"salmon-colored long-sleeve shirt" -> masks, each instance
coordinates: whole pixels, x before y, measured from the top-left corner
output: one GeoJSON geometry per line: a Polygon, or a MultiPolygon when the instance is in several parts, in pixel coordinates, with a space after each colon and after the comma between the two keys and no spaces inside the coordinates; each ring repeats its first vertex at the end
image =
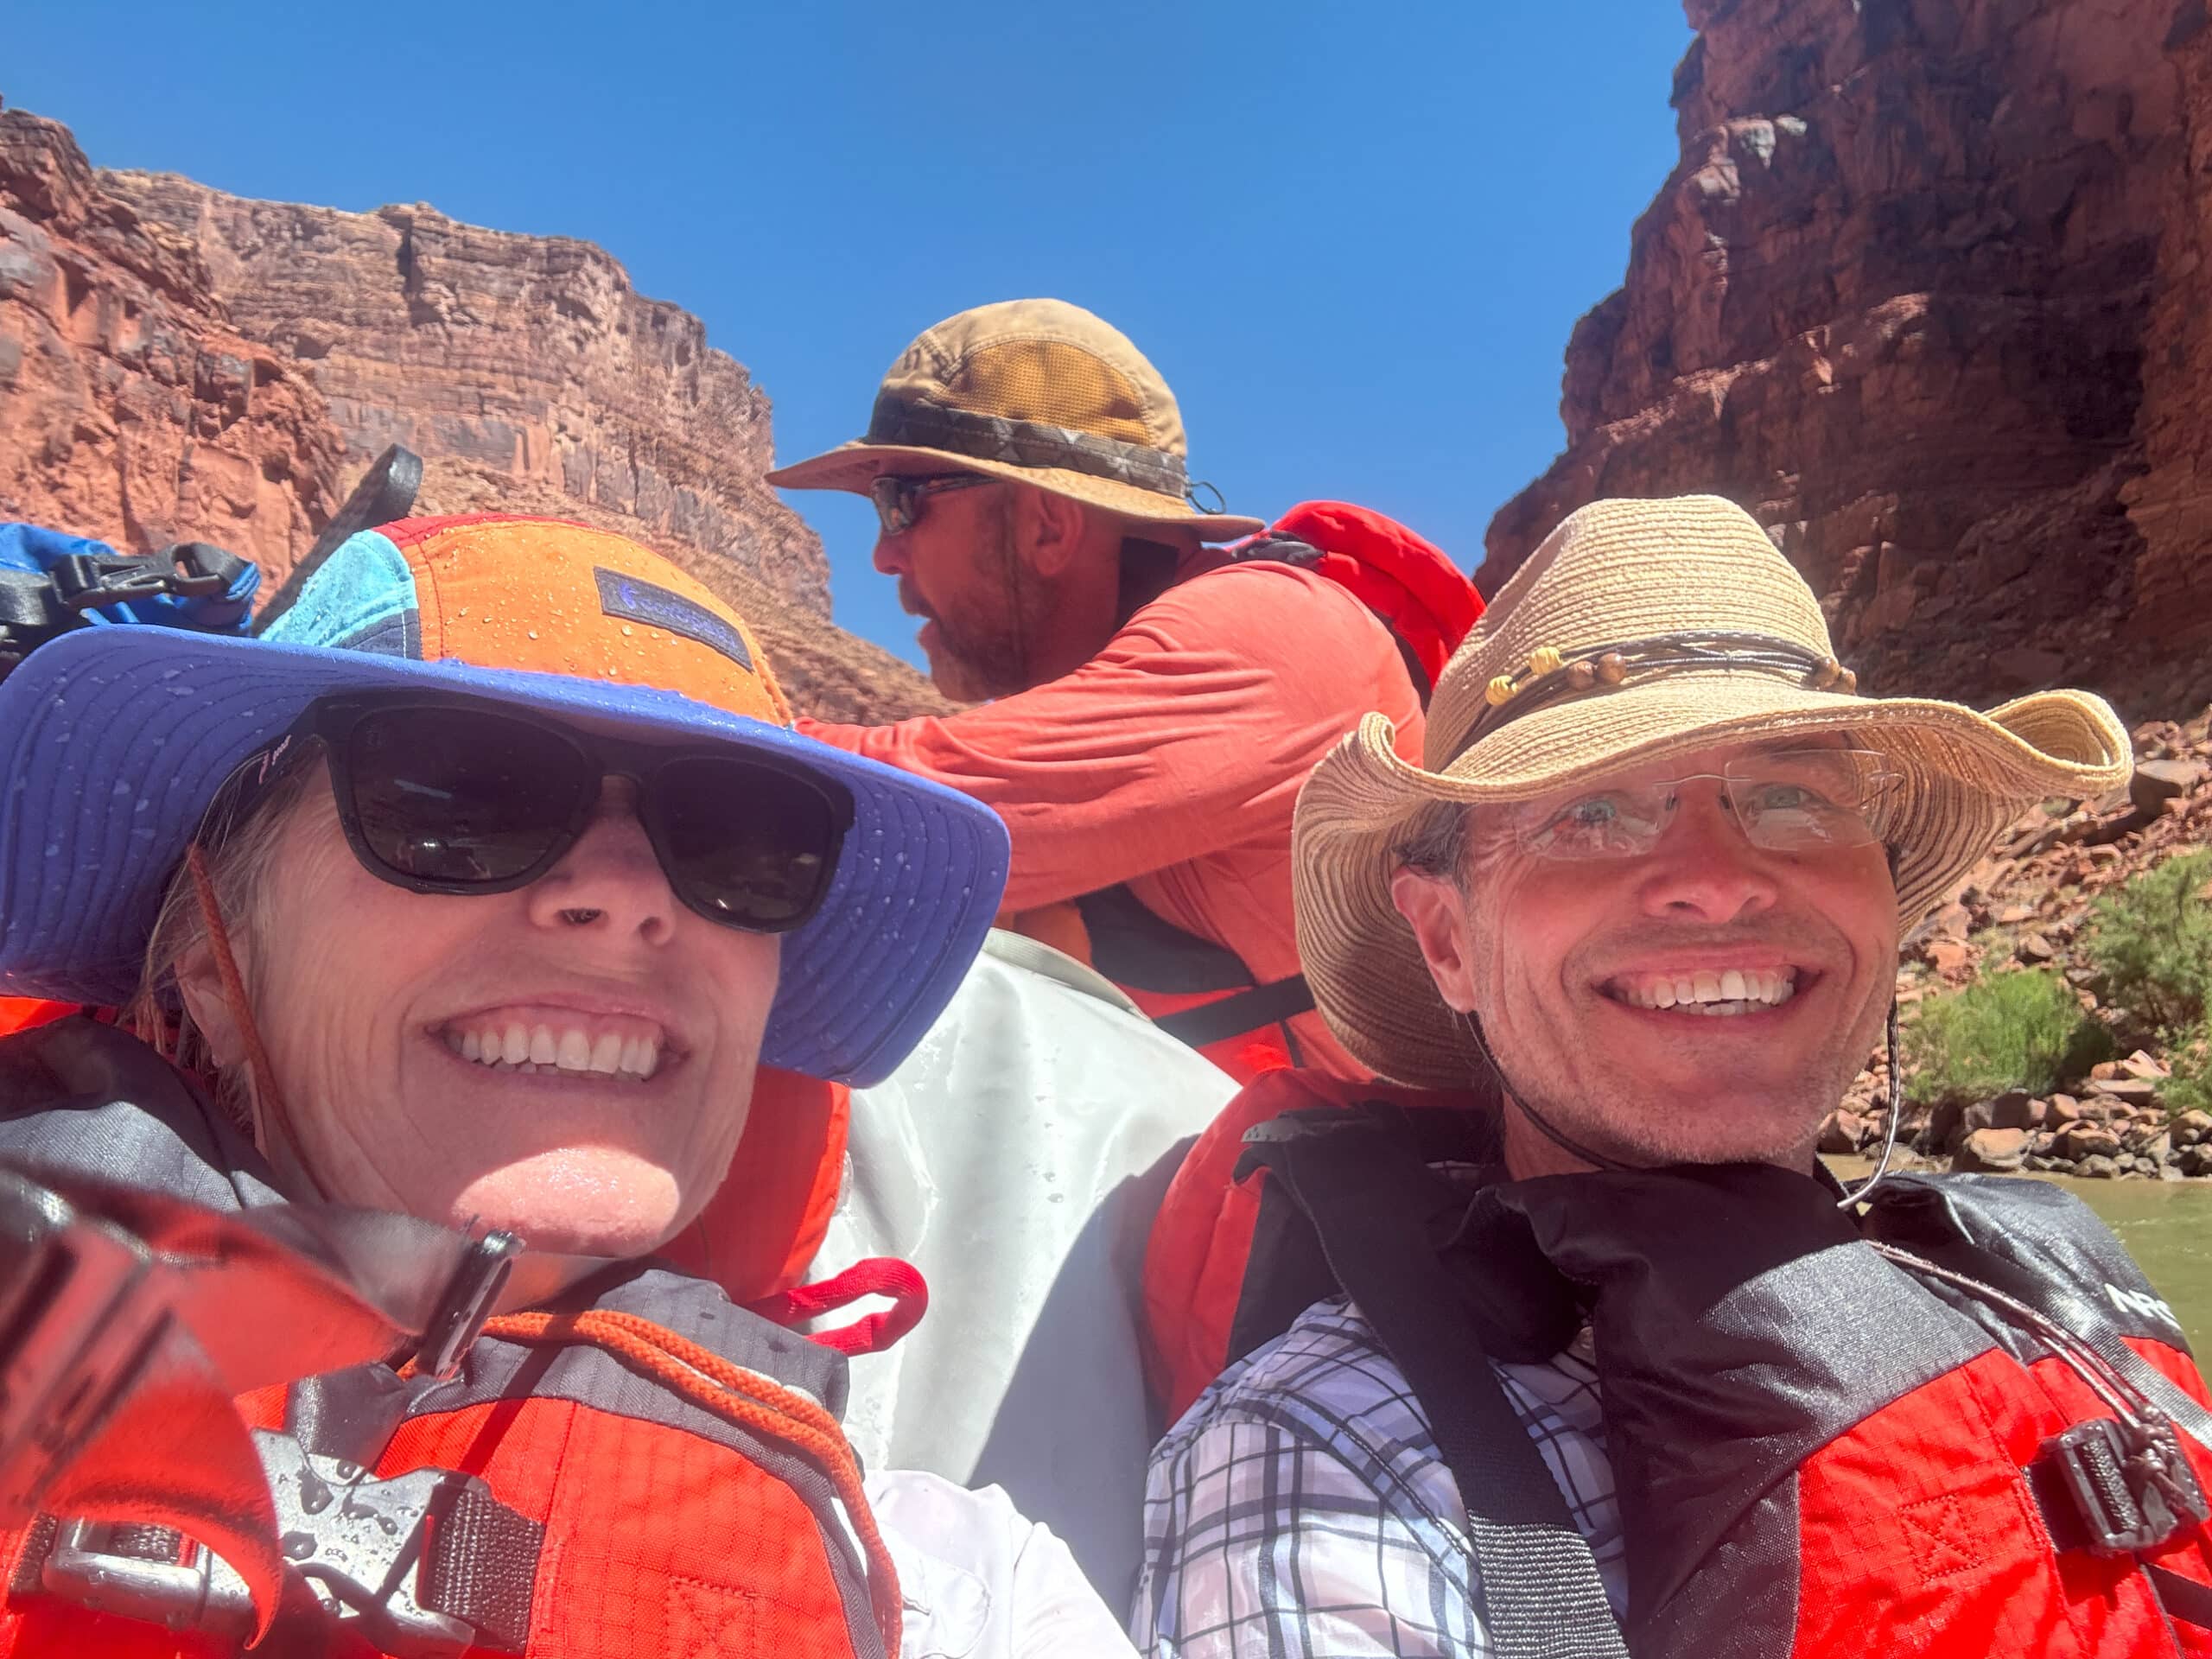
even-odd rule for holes
{"type": "MultiPolygon", "coordinates": [[[[1337,582],[1287,564],[1255,561],[1203,570],[1140,609],[1095,658],[1058,681],[947,716],[925,716],[874,728],[801,721],[803,733],[955,787],[996,808],[1011,830],[1012,861],[1006,908],[1027,911],[1126,881],[1141,902],[1178,927],[1232,950],[1262,983],[1297,973],[1289,843],[1295,796],[1313,767],[1368,711],[1381,710],[1396,724],[1400,752],[1418,760],[1422,732],[1420,703],[1393,639],[1363,604],[1337,582]]],[[[1310,1012],[1292,1021],[1306,1062],[1354,1078],[1367,1075],[1310,1012]]]]}

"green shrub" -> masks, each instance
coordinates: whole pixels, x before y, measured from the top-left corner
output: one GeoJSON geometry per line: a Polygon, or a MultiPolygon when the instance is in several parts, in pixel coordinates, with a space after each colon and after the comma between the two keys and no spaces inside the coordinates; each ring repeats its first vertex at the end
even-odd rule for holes
{"type": "Polygon", "coordinates": [[[2202,1020],[2212,995],[2212,906],[2202,895],[2212,875],[2212,849],[2177,856],[2137,875],[2096,906],[2085,952],[2101,982],[2101,995],[2107,1003],[2121,1007],[2164,1036],[2177,1035],[2202,1020]]]}
{"type": "Polygon", "coordinates": [[[2169,1056],[2172,1076],[2159,1085],[2159,1096],[2171,1115],[2195,1109],[2212,1112],[2212,1030],[2201,1024],[2177,1038],[2169,1056]]]}
{"type": "Polygon", "coordinates": [[[1907,1094],[1916,1103],[1980,1099],[2015,1088],[2043,1095],[2112,1055],[2111,1035],[2082,1007],[2074,992],[2054,971],[2038,969],[2002,973],[1925,1001],[1907,1035],[1907,1056],[1919,1069],[1906,1083],[1907,1094]]]}

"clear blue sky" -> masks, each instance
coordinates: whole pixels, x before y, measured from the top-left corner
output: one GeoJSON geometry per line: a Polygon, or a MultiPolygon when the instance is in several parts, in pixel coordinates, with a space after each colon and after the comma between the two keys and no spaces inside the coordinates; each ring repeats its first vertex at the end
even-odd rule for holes
{"type": "MultiPolygon", "coordinates": [[[[1630,228],[1676,157],[1667,90],[1690,35],[1673,0],[1437,1],[1370,6],[1217,0],[1165,3],[792,3],[316,5],[76,0],[14,7],[0,88],[9,103],[66,121],[97,164],[180,171],[232,193],[360,209],[418,200],[476,224],[594,240],[623,260],[641,291],[690,308],[773,397],[779,457],[789,460],[858,434],[884,366],[924,327],[971,303],[1040,293],[1078,302],[1125,329],[1168,377],[1192,433],[1194,468],[1241,511],[1270,516],[1304,497],[1341,496],[1395,513],[1473,566],[1490,515],[1555,455],[1560,355],[1573,320],[1621,281],[1630,228]]],[[[828,543],[838,620],[911,658],[912,625],[868,565],[873,514],[856,499],[791,497],[828,543]]]]}

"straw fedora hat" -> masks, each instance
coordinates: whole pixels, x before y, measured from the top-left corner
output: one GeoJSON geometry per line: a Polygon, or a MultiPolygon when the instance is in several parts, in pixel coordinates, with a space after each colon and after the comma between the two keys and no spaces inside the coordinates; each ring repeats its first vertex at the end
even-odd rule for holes
{"type": "Polygon", "coordinates": [[[1186,439],[1176,399],[1157,371],[1125,336],[1085,309],[1055,299],[1027,299],[989,304],[963,312],[925,331],[898,358],[880,384],[867,435],[766,475],[779,487],[866,493],[875,478],[887,474],[976,473],[1032,485],[1137,521],[1197,531],[1208,541],[1226,541],[1260,531],[1262,520],[1199,508],[1188,473],[1186,439]]]}
{"type": "Polygon", "coordinates": [[[1441,1001],[1389,889],[1399,846],[1421,809],[1433,802],[1507,803],[1548,795],[1605,773],[1732,740],[1837,732],[1885,753],[1900,782],[1885,796],[1882,830],[1894,854],[1900,928],[1909,928],[1942,901],[2021,810],[2047,796],[2093,796],[2126,780],[2132,766],[2128,735],[2101,698],[2067,690],[2035,694],[1982,714],[1951,702],[1859,696],[1853,674],[1836,662],[1815,596],[1749,514],[1719,497],[1688,496],[1659,500],[1599,500],[1568,516],[1510,580],[1443,671],[1428,714],[1422,766],[1397,756],[1389,721],[1371,714],[1319,764],[1300,795],[1293,836],[1297,933],[1305,973],[1327,1023],[1351,1052],[1388,1078],[1428,1086],[1463,1086],[1481,1064],[1470,1034],[1441,1001]]]}

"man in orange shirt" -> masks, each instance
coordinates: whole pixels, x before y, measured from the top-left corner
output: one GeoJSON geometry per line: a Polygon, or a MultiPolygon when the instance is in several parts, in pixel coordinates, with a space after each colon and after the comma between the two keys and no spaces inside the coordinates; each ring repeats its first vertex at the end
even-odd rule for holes
{"type": "MultiPolygon", "coordinates": [[[[1196,506],[1180,415],[1166,384],[1129,340],[1091,314],[1059,301],[1027,300],[978,307],[927,330],[899,357],[882,382],[866,437],[768,475],[782,487],[842,489],[872,496],[882,524],[874,566],[896,579],[940,690],[976,708],[874,728],[801,721],[809,734],[957,787],[999,810],[1014,837],[1007,906],[1017,926],[1088,957],[1171,1030],[1240,1077],[1284,1062],[1367,1076],[1319,1020],[1300,972],[1293,926],[1289,840],[1294,801],[1311,767],[1370,709],[1384,711],[1408,758],[1420,754],[1422,656],[1325,568],[1328,559],[1301,542],[1262,542],[1238,556],[1209,544],[1261,531],[1262,521],[1196,506]]],[[[1471,587],[1444,556],[1388,521],[1339,509],[1379,526],[1415,559],[1451,648],[1480,608],[1471,587]]]]}

